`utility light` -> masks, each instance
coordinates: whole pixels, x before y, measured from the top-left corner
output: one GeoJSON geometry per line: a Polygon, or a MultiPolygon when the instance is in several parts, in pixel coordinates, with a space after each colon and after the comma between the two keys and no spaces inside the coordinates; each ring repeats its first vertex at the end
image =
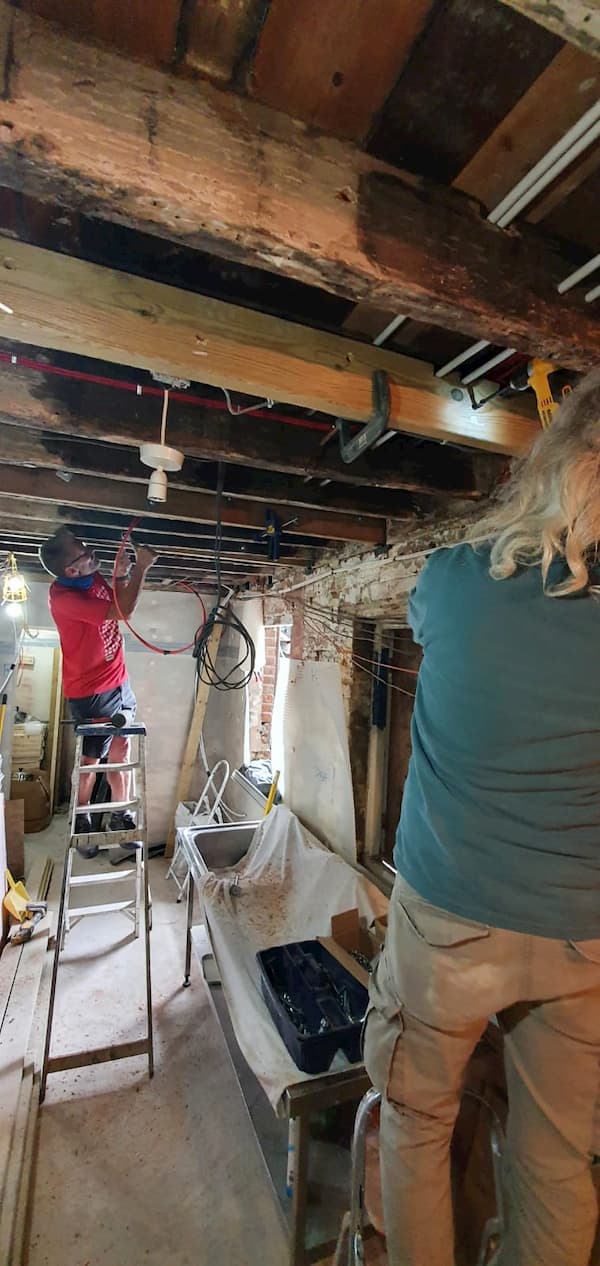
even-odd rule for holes
{"type": "MultiPolygon", "coordinates": [[[[2,604],[17,608],[17,614],[20,605],[27,601],[27,586],[23,576],[18,570],[17,561],[14,554],[10,553],[6,559],[2,581],[2,604]]],[[[11,616],[14,612],[9,610],[8,612],[11,616]]]]}
{"type": "Polygon", "coordinates": [[[156,443],[149,442],[140,445],[140,459],[143,464],[152,468],[153,472],[148,483],[147,499],[152,504],[159,504],[167,501],[167,472],[175,472],[181,469],[184,459],[183,453],[166,445],[165,440],[167,415],[169,400],[169,389],[164,389],[160,442],[156,443]]]}

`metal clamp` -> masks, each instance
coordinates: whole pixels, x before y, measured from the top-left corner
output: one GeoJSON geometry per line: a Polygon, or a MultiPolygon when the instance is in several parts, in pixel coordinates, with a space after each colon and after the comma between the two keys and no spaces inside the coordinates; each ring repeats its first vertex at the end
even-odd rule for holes
{"type": "Polygon", "coordinates": [[[335,425],[339,435],[340,453],[343,461],[347,464],[351,463],[371,448],[388,427],[390,414],[390,392],[388,376],[384,370],[374,370],[372,376],[372,398],[373,406],[372,413],[368,421],[357,434],[352,436],[349,423],[346,419],[336,418],[335,425]]]}

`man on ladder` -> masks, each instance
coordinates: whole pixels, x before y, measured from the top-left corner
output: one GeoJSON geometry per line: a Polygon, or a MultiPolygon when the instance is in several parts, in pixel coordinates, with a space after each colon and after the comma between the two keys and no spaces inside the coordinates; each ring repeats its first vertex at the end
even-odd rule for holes
{"type": "MultiPolygon", "coordinates": [[[[135,718],[136,700],[128,679],[118,621],[122,615],[129,619],[136,607],[147,573],[158,555],[147,546],[139,547],[133,567],[125,558],[116,579],[118,590],[118,609],[111,587],[99,573],[99,564],[94,551],[64,525],[40,549],[40,558],[46,570],[55,577],[49,593],[50,612],[58,630],[63,657],[63,677],[65,693],[74,722],[83,723],[96,719],[107,720],[123,712],[131,722],[135,718]]],[[[98,735],[84,738],[82,764],[99,764],[110,752],[111,762],[117,764],[128,760],[129,738],[98,735]]],[[[129,773],[113,770],[106,774],[114,803],[128,801],[129,773]]],[[[109,826],[111,831],[132,830],[135,826],[134,816],[127,810],[112,812],[109,826]]],[[[80,806],[89,805],[96,773],[81,775],[79,797],[80,806]]],[[[81,837],[92,831],[91,813],[82,812],[77,816],[76,833],[81,837]]],[[[79,840],[77,851],[87,859],[98,854],[98,844],[79,840]]]]}
{"type": "Polygon", "coordinates": [[[75,724],[76,742],[72,780],[68,838],[57,919],[46,1033],[40,1085],[40,1102],[44,1100],[48,1075],[105,1061],[147,1055],[149,1075],[153,1076],[153,1041],[150,946],[150,901],[148,875],[145,756],[145,726],[134,723],[136,701],[127,678],[122,638],[116,621],[133,613],[147,573],[157,554],[146,546],[138,550],[135,564],[117,576],[118,606],[110,587],[99,574],[95,553],[67,528],[62,528],[39,550],[42,563],[56,578],[50,589],[49,606],[59,632],[62,649],[65,690],[75,724]],[[133,920],[135,938],[140,934],[142,904],[143,910],[146,1005],[146,1032],[142,1038],[56,1056],[50,1054],[60,951],[72,923],[88,916],[121,912],[133,920]],[[73,856],[75,849],[87,859],[115,844],[135,850],[135,869],[119,873],[119,881],[134,879],[134,895],[122,901],[71,907],[71,891],[82,886],[113,884],[117,878],[109,872],[73,876],[73,856]],[[111,791],[113,810],[107,833],[93,832],[89,806],[94,778],[104,767],[111,791]],[[129,735],[137,742],[137,758],[130,757],[129,735]],[[100,764],[110,751],[110,762],[105,766],[100,764]],[[133,775],[133,799],[129,791],[133,775]]]}

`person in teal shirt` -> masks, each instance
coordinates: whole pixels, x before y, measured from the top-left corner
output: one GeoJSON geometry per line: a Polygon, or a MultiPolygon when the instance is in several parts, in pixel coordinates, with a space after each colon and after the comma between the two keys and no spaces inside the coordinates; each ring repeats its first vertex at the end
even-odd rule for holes
{"type": "Polygon", "coordinates": [[[385,947],[374,973],[365,1036],[365,1066],[382,1095],[381,1140],[383,1193],[390,1266],[454,1266],[454,1247],[449,1152],[467,1061],[493,1015],[502,1027],[509,1098],[506,1169],[510,1214],[497,1266],[588,1266],[599,1214],[590,1165],[600,1146],[600,672],[600,370],[581,382],[521,462],[473,541],[432,553],[410,599],[409,621],[423,652],[412,724],[412,752],[394,853],[397,870],[385,947]]]}

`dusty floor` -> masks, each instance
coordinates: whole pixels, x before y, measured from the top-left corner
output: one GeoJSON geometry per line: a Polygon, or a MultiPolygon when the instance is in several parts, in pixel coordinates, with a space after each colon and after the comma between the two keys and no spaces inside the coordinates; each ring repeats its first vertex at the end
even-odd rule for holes
{"type": "MultiPolygon", "coordinates": [[[[151,1083],[142,1057],[49,1077],[46,1102],[41,1110],[27,1261],[29,1266],[172,1266],[282,1266],[287,1257],[287,1241],[281,1216],[206,988],[197,971],[190,991],[181,989],[185,915],[165,878],[166,864],[161,858],[151,863],[150,874],[153,899],[152,970],[153,977],[156,1073],[151,1083]]],[[[112,914],[84,920],[69,933],[60,971],[52,1053],[143,1036],[143,939],[132,941],[125,917],[112,914]]],[[[28,863],[35,854],[56,858],[54,889],[59,882],[66,818],[58,816],[47,831],[28,838],[28,863]]],[[[123,889],[110,895],[103,889],[101,901],[125,896],[123,889]]],[[[99,864],[80,861],[79,870],[99,864]]]]}

